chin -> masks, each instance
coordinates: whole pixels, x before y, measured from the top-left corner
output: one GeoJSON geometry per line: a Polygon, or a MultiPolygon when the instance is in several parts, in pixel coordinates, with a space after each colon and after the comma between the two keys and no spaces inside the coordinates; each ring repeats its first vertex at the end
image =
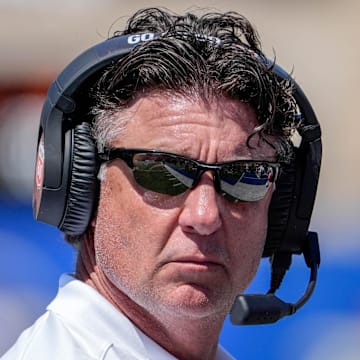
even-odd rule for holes
{"type": "Polygon", "coordinates": [[[163,305],[167,308],[168,311],[172,312],[177,316],[193,318],[200,318],[218,316],[225,317],[229,311],[233,301],[229,299],[229,296],[224,296],[225,292],[212,289],[208,289],[195,284],[187,284],[181,286],[175,290],[163,305]]]}

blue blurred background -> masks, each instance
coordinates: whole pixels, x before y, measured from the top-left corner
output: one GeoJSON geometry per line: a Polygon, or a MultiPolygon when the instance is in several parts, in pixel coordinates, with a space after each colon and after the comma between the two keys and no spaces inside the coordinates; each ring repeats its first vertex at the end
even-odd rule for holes
{"type": "MultiPolygon", "coordinates": [[[[296,314],[272,325],[236,327],[227,322],[221,335],[221,341],[237,358],[291,360],[336,359],[354,360],[360,358],[360,191],[357,181],[360,177],[358,150],[360,125],[358,114],[360,48],[357,43],[360,36],[360,3],[356,0],[271,0],[181,1],[136,1],[129,5],[117,0],[61,0],[0,0],[0,261],[0,357],[15,340],[21,331],[32,323],[44,310],[47,304],[56,294],[59,274],[73,271],[76,254],[64,241],[61,233],[56,229],[32,220],[31,195],[36,138],[40,111],[47,87],[59,71],[80,52],[107,37],[109,27],[113,31],[122,27],[127,17],[140,7],[162,5],[179,12],[197,7],[224,10],[237,10],[253,21],[262,39],[264,51],[271,57],[276,52],[277,62],[293,74],[313,104],[323,129],[324,156],[319,189],[311,229],[318,231],[321,243],[322,259],[317,288],[309,303],[296,314]]],[[[292,267],[278,294],[287,301],[296,301],[305,289],[309,275],[302,257],[295,257],[292,267]]],[[[268,262],[265,258],[249,291],[258,292],[267,291],[269,278],[268,262]]]]}

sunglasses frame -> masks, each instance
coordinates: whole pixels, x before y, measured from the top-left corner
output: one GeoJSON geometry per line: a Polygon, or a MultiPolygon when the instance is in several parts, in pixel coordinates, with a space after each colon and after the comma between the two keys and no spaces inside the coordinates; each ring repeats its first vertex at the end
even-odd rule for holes
{"type": "MultiPolygon", "coordinates": [[[[212,164],[207,163],[184,156],[174,153],[151,149],[117,147],[113,147],[109,148],[105,148],[103,152],[98,154],[98,157],[101,163],[119,159],[123,160],[130,169],[134,169],[133,157],[138,154],[153,154],[167,156],[178,159],[181,159],[192,164],[195,164],[197,171],[191,188],[184,184],[188,190],[196,187],[200,180],[202,175],[207,171],[210,171],[214,173],[214,184],[216,191],[227,199],[232,202],[245,201],[237,198],[223,191],[220,184],[221,179],[220,172],[223,166],[231,164],[242,164],[251,166],[258,165],[265,165],[272,168],[273,172],[273,177],[268,181],[274,183],[277,179],[280,173],[281,168],[281,164],[277,162],[249,159],[251,160],[238,160],[214,163],[212,164]]],[[[139,185],[145,188],[147,188],[140,184],[139,185]]]]}

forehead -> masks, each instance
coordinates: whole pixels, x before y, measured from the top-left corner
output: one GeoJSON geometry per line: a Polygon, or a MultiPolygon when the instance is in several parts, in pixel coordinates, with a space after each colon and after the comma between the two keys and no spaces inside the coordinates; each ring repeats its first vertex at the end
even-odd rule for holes
{"type": "MultiPolygon", "coordinates": [[[[174,92],[172,93],[168,91],[164,92],[154,92],[146,96],[141,97],[136,100],[132,106],[125,110],[125,115],[135,114],[140,111],[145,116],[161,118],[175,115],[179,116],[187,114],[187,119],[190,124],[193,120],[191,115],[196,115],[200,113],[208,115],[203,124],[208,126],[215,125],[214,120],[220,122],[225,120],[229,120],[237,122],[239,126],[245,129],[249,126],[252,130],[258,124],[255,112],[250,105],[239,100],[231,99],[224,96],[212,96],[208,99],[201,97],[197,94],[193,93],[186,95],[174,92]]],[[[181,120],[187,122],[185,118],[181,120]]]]}
{"type": "Polygon", "coordinates": [[[125,131],[115,141],[114,146],[150,148],[184,153],[190,156],[199,156],[205,153],[205,158],[214,157],[218,160],[225,157],[232,157],[238,154],[246,156],[251,152],[246,145],[247,138],[258,124],[254,110],[247,104],[240,101],[222,97],[218,97],[208,101],[195,97],[191,98],[187,95],[155,93],[138,99],[128,108],[119,112],[118,116],[127,122],[125,131]]]}

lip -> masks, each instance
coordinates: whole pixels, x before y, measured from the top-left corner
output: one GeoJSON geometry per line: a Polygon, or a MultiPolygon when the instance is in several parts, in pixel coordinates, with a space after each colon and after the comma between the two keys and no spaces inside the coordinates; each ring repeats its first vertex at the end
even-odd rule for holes
{"type": "Polygon", "coordinates": [[[216,266],[225,267],[223,263],[219,260],[206,257],[190,256],[186,257],[182,257],[173,259],[169,262],[173,263],[177,263],[187,265],[185,264],[201,267],[211,267],[216,266]]]}

